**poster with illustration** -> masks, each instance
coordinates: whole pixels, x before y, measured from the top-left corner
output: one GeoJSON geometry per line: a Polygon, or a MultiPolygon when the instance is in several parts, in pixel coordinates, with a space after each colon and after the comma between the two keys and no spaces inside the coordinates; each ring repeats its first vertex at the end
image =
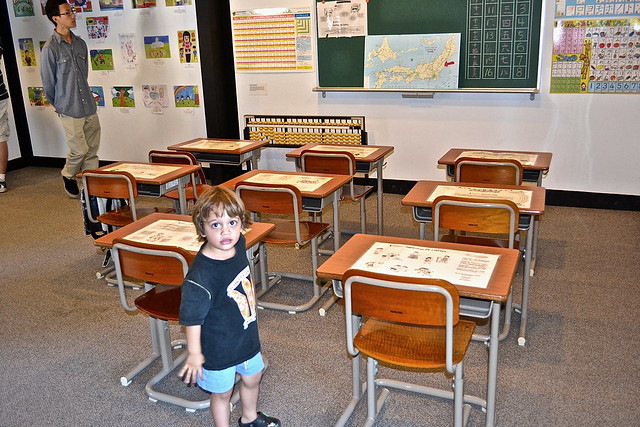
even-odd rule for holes
{"type": "Polygon", "coordinates": [[[111,88],[112,103],[113,107],[120,108],[130,107],[131,108],[135,107],[134,90],[132,86],[115,86],[111,88]]]}
{"type": "Polygon", "coordinates": [[[28,87],[28,95],[30,106],[48,106],[50,105],[46,98],[45,93],[43,87],[28,87]]]}
{"type": "Polygon", "coordinates": [[[46,43],[46,41],[39,41],[39,46],[40,52],[41,52],[43,48],[46,43]]]}
{"type": "Polygon", "coordinates": [[[13,5],[14,13],[16,17],[23,17],[34,16],[34,9],[32,0],[13,0],[13,5]]]}
{"type": "Polygon", "coordinates": [[[100,9],[103,11],[114,10],[123,10],[123,0],[99,0],[100,9]]]}
{"type": "Polygon", "coordinates": [[[192,4],[192,0],[165,0],[165,4],[167,7],[180,6],[190,5],[192,4]]]}
{"type": "Polygon", "coordinates": [[[19,38],[18,41],[22,65],[27,67],[36,66],[36,61],[33,40],[32,38],[19,38]]]}
{"type": "Polygon", "coordinates": [[[174,86],[174,98],[176,107],[185,107],[189,108],[195,107],[199,107],[200,103],[199,102],[198,88],[197,85],[184,85],[180,86],[174,86]]]}
{"type": "Polygon", "coordinates": [[[145,107],[151,109],[154,114],[162,114],[164,108],[168,107],[167,85],[142,85],[143,98],[143,102],[145,107]]]}
{"type": "Polygon", "coordinates": [[[144,39],[145,54],[147,59],[156,59],[169,58],[171,57],[169,39],[169,35],[162,35],[158,36],[145,36],[144,39]]]}
{"type": "Polygon", "coordinates": [[[183,31],[178,31],[178,43],[180,62],[183,63],[191,63],[198,62],[198,56],[196,44],[196,34],[195,30],[185,30],[183,31]]]}
{"type": "Polygon", "coordinates": [[[102,86],[90,86],[90,89],[96,103],[96,106],[102,107],[106,106],[105,105],[104,91],[102,86]]]}
{"type": "Polygon", "coordinates": [[[125,64],[133,65],[137,63],[137,55],[135,43],[135,33],[120,33],[119,36],[120,47],[122,58],[125,64]]]}
{"type": "Polygon", "coordinates": [[[86,20],[87,30],[89,38],[95,40],[102,40],[106,39],[109,35],[109,20],[108,16],[97,16],[95,17],[87,17],[86,20]]]}
{"type": "Polygon", "coordinates": [[[93,71],[113,71],[114,67],[112,49],[91,49],[90,52],[90,56],[92,68],[93,71]]]}
{"type": "Polygon", "coordinates": [[[48,0],[40,0],[40,4],[42,13],[42,15],[46,16],[46,14],[45,7],[48,0]]]}
{"type": "Polygon", "coordinates": [[[72,9],[76,14],[84,12],[92,12],[93,10],[92,5],[92,1],[90,0],[68,0],[68,2],[72,7],[72,9]]]}
{"type": "Polygon", "coordinates": [[[135,9],[140,9],[145,8],[156,7],[156,0],[132,0],[132,7],[135,9]]]}

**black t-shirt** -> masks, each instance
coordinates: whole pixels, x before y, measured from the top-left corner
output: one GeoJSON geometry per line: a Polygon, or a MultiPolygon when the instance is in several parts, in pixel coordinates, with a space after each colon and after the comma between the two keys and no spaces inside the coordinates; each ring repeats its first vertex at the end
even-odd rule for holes
{"type": "Polygon", "coordinates": [[[205,358],[204,368],[208,370],[219,370],[234,366],[255,356],[261,350],[257,325],[254,287],[250,275],[249,266],[245,251],[245,239],[242,235],[235,247],[236,253],[234,257],[222,261],[212,259],[202,254],[202,247],[196,256],[182,285],[182,300],[180,310],[180,324],[187,326],[202,325],[201,334],[202,351],[205,358]]]}

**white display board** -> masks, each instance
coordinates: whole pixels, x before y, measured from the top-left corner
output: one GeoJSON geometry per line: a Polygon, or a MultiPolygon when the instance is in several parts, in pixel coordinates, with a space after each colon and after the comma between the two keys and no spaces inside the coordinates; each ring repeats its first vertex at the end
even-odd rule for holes
{"type": "MultiPolygon", "coordinates": [[[[77,27],[73,32],[85,40],[90,51],[112,50],[113,70],[95,70],[89,65],[89,85],[102,87],[106,106],[97,108],[102,127],[102,135],[99,156],[102,160],[146,161],[150,149],[164,149],[170,145],[206,135],[202,83],[198,48],[199,42],[194,1],[173,1],[168,4],[186,4],[182,6],[167,6],[166,0],[157,0],[155,7],[134,9],[132,0],[124,0],[122,9],[100,9],[101,4],[114,3],[91,0],[92,11],[78,13],[76,17],[77,27]],[[174,99],[174,88],[188,92],[189,86],[197,86],[200,107],[177,107],[174,99]],[[113,105],[110,90],[114,88],[133,87],[135,107],[113,105]],[[156,50],[154,58],[145,58],[145,36],[149,52],[152,40],[167,41],[171,58],[159,58],[156,50]],[[179,49],[185,50],[179,37],[185,31],[194,31],[196,36],[188,47],[191,62],[181,62],[179,49]],[[120,45],[128,43],[135,53],[136,62],[129,62],[120,45]],[[165,95],[166,102],[162,102],[150,93],[165,95]]],[[[34,0],[34,16],[16,17],[12,0],[7,1],[14,46],[18,56],[26,38],[32,40],[35,57],[30,59],[36,65],[26,66],[21,55],[17,59],[22,89],[34,156],[65,158],[67,147],[61,124],[52,107],[31,105],[27,88],[42,86],[40,74],[40,42],[46,41],[53,32],[54,26],[42,12],[39,0],[34,0]]],[[[107,54],[97,61],[110,61],[107,54]]],[[[181,105],[185,105],[187,96],[183,96],[181,105]]]]}

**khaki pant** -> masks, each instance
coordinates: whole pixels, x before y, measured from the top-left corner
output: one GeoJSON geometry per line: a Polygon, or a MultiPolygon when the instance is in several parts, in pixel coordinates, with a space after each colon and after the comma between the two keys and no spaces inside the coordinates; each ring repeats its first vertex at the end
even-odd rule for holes
{"type": "Polygon", "coordinates": [[[59,115],[67,138],[67,142],[69,149],[67,156],[65,165],[62,171],[62,175],[68,178],[73,178],[79,173],[86,169],[94,169],[99,167],[99,161],[97,153],[99,148],[101,129],[99,119],[96,113],[92,115],[82,118],[76,118],[68,116],[59,115]]]}

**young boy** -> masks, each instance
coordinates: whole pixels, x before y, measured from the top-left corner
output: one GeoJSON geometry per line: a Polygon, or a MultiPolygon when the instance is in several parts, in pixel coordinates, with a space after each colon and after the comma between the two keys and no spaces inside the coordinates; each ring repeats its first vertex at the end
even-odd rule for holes
{"type": "Polygon", "coordinates": [[[216,427],[229,426],[230,404],[236,372],[240,374],[240,396],[243,416],[237,421],[241,427],[280,427],[280,421],[257,411],[258,390],[264,364],[260,351],[254,292],[245,251],[245,239],[242,232],[250,223],[242,202],[232,190],[218,186],[210,189],[201,196],[195,205],[192,217],[200,239],[204,243],[192,264],[182,286],[182,300],[180,310],[180,323],[186,326],[188,357],[179,374],[187,384],[196,382],[203,389],[211,393],[210,410],[216,427]]]}

